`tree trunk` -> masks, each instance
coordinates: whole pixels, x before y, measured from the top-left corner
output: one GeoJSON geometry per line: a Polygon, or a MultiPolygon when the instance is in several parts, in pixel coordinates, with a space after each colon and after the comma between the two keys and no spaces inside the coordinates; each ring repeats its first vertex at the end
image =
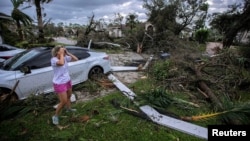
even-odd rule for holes
{"type": "Polygon", "coordinates": [[[239,16],[239,18],[236,22],[235,26],[230,30],[226,33],[225,41],[224,39],[223,42],[223,47],[225,47],[229,48],[232,44],[234,39],[237,35],[237,33],[243,30],[245,30],[243,31],[249,30],[249,25],[250,19],[249,15],[250,13],[249,2],[246,8],[243,13],[239,16]]]}
{"type": "Polygon", "coordinates": [[[201,70],[202,66],[197,66],[195,67],[195,71],[198,81],[199,79],[199,83],[198,83],[200,87],[201,90],[206,94],[208,95],[206,96],[210,96],[209,97],[214,104],[219,107],[220,110],[223,110],[223,106],[221,102],[219,100],[214,94],[212,91],[207,85],[201,78],[202,78],[202,74],[200,70],[201,70]]]}
{"type": "Polygon", "coordinates": [[[23,41],[23,36],[20,22],[18,20],[16,21],[18,34],[21,41],[23,41]]]}
{"type": "Polygon", "coordinates": [[[223,48],[228,48],[232,45],[233,41],[237,34],[239,29],[231,29],[227,34],[226,32],[226,36],[224,40],[223,41],[223,48]]]}
{"type": "Polygon", "coordinates": [[[39,40],[43,40],[44,39],[43,24],[42,14],[41,11],[40,0],[35,0],[36,11],[37,13],[38,26],[39,34],[38,32],[39,36],[39,40]]]}
{"type": "Polygon", "coordinates": [[[140,54],[142,53],[142,43],[137,43],[137,53],[140,54]]]}
{"type": "Polygon", "coordinates": [[[95,31],[96,24],[95,26],[94,23],[95,25],[94,19],[94,15],[92,15],[91,19],[90,17],[89,25],[87,25],[84,35],[87,36],[88,36],[91,31],[95,31]]]}

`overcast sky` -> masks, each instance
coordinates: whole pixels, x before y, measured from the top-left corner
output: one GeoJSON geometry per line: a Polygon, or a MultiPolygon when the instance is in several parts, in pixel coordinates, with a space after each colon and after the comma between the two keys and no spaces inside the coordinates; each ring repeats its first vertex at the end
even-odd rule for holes
{"type": "MultiPolygon", "coordinates": [[[[137,14],[140,21],[146,21],[147,17],[145,13],[147,11],[142,7],[143,3],[143,0],[53,0],[48,4],[43,4],[44,11],[47,15],[45,19],[51,18],[53,23],[57,23],[62,22],[65,24],[73,23],[77,23],[81,25],[86,25],[89,20],[88,17],[91,17],[94,13],[95,17],[95,20],[103,19],[107,21],[114,18],[115,13],[119,13],[126,17],[129,13],[133,13],[137,14]]],[[[209,13],[221,11],[225,11],[228,5],[239,1],[237,0],[207,0],[209,4],[209,13]]],[[[12,4],[11,4],[10,0],[0,0],[0,12],[10,15],[13,8],[12,4]]],[[[33,6],[31,7],[22,11],[35,19],[36,19],[35,7],[33,6]]]]}

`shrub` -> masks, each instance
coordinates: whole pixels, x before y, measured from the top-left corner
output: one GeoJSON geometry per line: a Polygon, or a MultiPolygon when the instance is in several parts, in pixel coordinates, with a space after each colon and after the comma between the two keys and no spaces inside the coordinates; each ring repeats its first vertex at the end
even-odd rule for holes
{"type": "Polygon", "coordinates": [[[208,38],[209,32],[207,29],[200,29],[196,31],[195,34],[195,39],[200,43],[205,43],[206,42],[208,38]]]}
{"type": "Polygon", "coordinates": [[[152,68],[152,73],[153,77],[157,80],[163,80],[167,78],[168,78],[169,74],[168,72],[170,68],[170,66],[171,64],[169,60],[165,60],[161,61],[155,62],[152,68]]]}

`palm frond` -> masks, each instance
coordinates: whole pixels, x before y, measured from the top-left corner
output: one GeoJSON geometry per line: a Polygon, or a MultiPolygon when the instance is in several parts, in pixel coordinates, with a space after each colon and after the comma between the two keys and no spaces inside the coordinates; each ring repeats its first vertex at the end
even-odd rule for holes
{"type": "Polygon", "coordinates": [[[250,123],[250,102],[249,102],[238,105],[238,103],[235,107],[230,110],[223,111],[221,112],[217,112],[206,114],[197,115],[197,116],[182,117],[183,120],[195,121],[202,120],[207,120],[212,118],[216,118],[222,121],[223,121],[228,124],[246,124],[250,123]]]}
{"type": "Polygon", "coordinates": [[[38,95],[32,95],[25,100],[21,101],[17,101],[12,103],[6,103],[0,106],[0,110],[1,114],[0,117],[0,121],[11,118],[16,118],[24,115],[32,111],[37,114],[37,113],[41,113],[51,108],[57,102],[57,98],[56,95],[50,94],[44,95],[46,94],[42,94],[38,95]]]}
{"type": "MultiPolygon", "coordinates": [[[[33,21],[31,17],[30,17],[26,14],[20,10],[17,8],[19,8],[22,3],[23,5],[24,0],[11,0],[14,8],[13,9],[11,15],[12,18],[17,21],[21,21],[24,25],[25,26],[29,25],[33,21]]],[[[24,7],[26,8],[30,7],[29,5],[28,7],[24,7]]]]}
{"type": "Polygon", "coordinates": [[[19,6],[23,4],[24,0],[11,0],[11,1],[13,5],[14,9],[19,7],[19,6]]]}
{"type": "Polygon", "coordinates": [[[23,10],[33,7],[29,5],[30,6],[27,6],[21,9],[22,10],[23,10]]]}
{"type": "Polygon", "coordinates": [[[227,111],[223,112],[219,112],[204,114],[202,114],[194,116],[181,117],[181,119],[191,121],[205,120],[209,120],[208,119],[216,117],[223,114],[227,113],[227,111]]]}
{"type": "Polygon", "coordinates": [[[146,93],[141,94],[137,96],[135,100],[137,100],[139,103],[144,104],[148,104],[154,107],[162,107],[166,108],[166,107],[170,106],[173,101],[173,99],[169,96],[165,90],[166,89],[160,88],[156,88],[158,89],[154,89],[146,93]]]}

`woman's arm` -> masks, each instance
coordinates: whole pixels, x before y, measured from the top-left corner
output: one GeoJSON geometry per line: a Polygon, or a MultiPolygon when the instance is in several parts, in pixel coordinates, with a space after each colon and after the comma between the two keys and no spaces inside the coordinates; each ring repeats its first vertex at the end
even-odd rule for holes
{"type": "Polygon", "coordinates": [[[66,56],[67,55],[71,57],[71,61],[78,61],[78,58],[74,55],[71,53],[66,50],[68,49],[65,49],[66,56]]]}
{"type": "Polygon", "coordinates": [[[65,50],[64,48],[60,48],[59,52],[58,53],[58,59],[60,60],[55,63],[59,66],[63,66],[65,62],[64,58],[64,54],[65,50]]]}

